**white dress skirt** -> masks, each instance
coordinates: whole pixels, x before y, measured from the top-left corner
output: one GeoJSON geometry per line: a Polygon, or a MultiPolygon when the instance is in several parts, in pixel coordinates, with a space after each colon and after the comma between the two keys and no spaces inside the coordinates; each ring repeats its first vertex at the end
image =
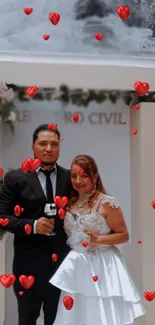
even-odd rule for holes
{"type": "MultiPolygon", "coordinates": [[[[75,220],[74,216],[71,213],[67,212],[64,223],[66,232],[70,235],[68,239],[68,243],[72,249],[62,263],[50,281],[51,284],[59,288],[61,291],[56,318],[53,325],[133,325],[135,319],[145,314],[142,299],[128,271],[120,252],[118,248],[114,246],[104,246],[90,247],[92,246],[83,247],[82,242],[89,240],[83,229],[92,230],[99,234],[107,234],[110,230],[107,225],[105,219],[97,214],[91,213],[75,220]],[[64,296],[69,296],[73,298],[74,302],[71,310],[67,310],[64,305],[63,300],[64,296]],[[94,276],[98,277],[97,281],[92,280],[94,276]]],[[[110,206],[119,207],[114,198],[105,195],[101,203],[109,202],[110,206]]]]}

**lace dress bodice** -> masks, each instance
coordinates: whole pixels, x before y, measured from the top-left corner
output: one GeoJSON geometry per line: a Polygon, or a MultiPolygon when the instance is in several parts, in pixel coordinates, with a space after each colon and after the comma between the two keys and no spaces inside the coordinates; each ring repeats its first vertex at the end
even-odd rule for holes
{"type": "MultiPolygon", "coordinates": [[[[81,247],[81,242],[86,241],[90,242],[89,241],[89,236],[83,231],[90,231],[94,233],[96,235],[102,235],[110,233],[111,230],[106,223],[106,221],[104,217],[98,214],[98,209],[97,209],[93,211],[92,211],[88,214],[78,216],[71,213],[72,212],[67,212],[64,221],[64,229],[68,237],[67,243],[72,249],[76,249],[78,247],[76,246],[81,247]]],[[[102,198],[98,199],[96,206],[99,207],[101,203],[102,204],[107,203],[113,208],[117,208],[120,206],[119,205],[115,198],[111,196],[106,195],[102,195],[102,198]]],[[[89,248],[90,250],[90,246],[89,244],[89,248]]]]}

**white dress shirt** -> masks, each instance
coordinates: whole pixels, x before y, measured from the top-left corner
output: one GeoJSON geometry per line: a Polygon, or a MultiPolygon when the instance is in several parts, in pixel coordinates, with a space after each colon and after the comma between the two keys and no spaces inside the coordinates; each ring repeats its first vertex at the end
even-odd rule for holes
{"type": "MultiPolygon", "coordinates": [[[[41,167],[39,167],[36,171],[38,178],[40,182],[42,188],[45,195],[46,196],[47,196],[46,193],[46,175],[42,172],[40,170],[41,167]]],[[[56,186],[57,172],[57,168],[55,164],[52,168],[53,170],[55,167],[55,171],[51,173],[50,178],[52,183],[53,191],[53,196],[57,195],[56,194],[56,186]]],[[[36,227],[37,219],[34,223],[33,230],[34,234],[36,234],[36,227]]]]}

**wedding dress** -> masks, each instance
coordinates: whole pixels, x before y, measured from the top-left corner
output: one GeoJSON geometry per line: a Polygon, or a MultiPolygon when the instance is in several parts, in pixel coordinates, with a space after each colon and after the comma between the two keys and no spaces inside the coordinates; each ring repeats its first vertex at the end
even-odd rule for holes
{"type": "MultiPolygon", "coordinates": [[[[53,325],[129,325],[134,324],[134,319],[145,314],[145,312],[140,295],[129,273],[118,248],[115,246],[100,245],[95,247],[91,245],[83,247],[82,242],[88,242],[88,236],[84,232],[85,229],[99,235],[110,233],[110,231],[103,216],[98,215],[97,209],[85,215],[73,215],[68,211],[64,220],[64,227],[68,237],[67,243],[72,249],[62,263],[50,281],[51,284],[61,289],[61,293],[56,318],[53,325]],[[73,298],[74,302],[73,306],[71,310],[67,310],[63,303],[64,296],[69,296],[73,298]],[[98,277],[97,281],[92,280],[94,276],[98,277]]],[[[108,202],[110,206],[118,208],[120,206],[113,197],[102,194],[97,205],[108,202]]],[[[52,309],[52,301],[51,306],[52,309]]]]}

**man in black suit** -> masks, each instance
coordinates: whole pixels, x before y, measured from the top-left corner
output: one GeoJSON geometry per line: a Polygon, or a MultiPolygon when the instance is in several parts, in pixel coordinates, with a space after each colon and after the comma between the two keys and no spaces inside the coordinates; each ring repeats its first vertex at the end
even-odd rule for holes
{"type": "Polygon", "coordinates": [[[67,238],[63,228],[63,222],[57,214],[55,220],[49,219],[45,216],[44,209],[47,202],[52,203],[54,195],[69,197],[71,189],[70,171],[60,166],[56,163],[59,157],[60,145],[60,133],[57,129],[50,131],[47,124],[38,127],[33,134],[33,142],[32,146],[34,157],[41,159],[41,168],[38,168],[35,172],[23,173],[21,169],[13,170],[6,173],[0,196],[0,217],[8,218],[9,222],[5,229],[14,234],[14,249],[13,272],[16,277],[16,281],[14,285],[14,292],[16,296],[18,305],[18,314],[19,318],[18,325],[35,325],[40,314],[41,307],[43,307],[44,315],[44,325],[53,325],[56,314],[60,291],[49,283],[49,280],[55,272],[63,260],[69,252],[69,248],[66,243],[67,238]],[[24,294],[20,297],[19,293],[23,288],[19,281],[19,275],[32,275],[36,278],[33,286],[29,289],[24,290],[24,294]],[[14,214],[14,207],[19,204],[24,210],[22,214],[17,218],[14,214]],[[27,235],[24,228],[26,224],[32,225],[32,233],[27,235]],[[58,262],[52,261],[52,254],[57,254],[58,258],[58,262]],[[52,229],[55,235],[50,235],[52,229]]]}

